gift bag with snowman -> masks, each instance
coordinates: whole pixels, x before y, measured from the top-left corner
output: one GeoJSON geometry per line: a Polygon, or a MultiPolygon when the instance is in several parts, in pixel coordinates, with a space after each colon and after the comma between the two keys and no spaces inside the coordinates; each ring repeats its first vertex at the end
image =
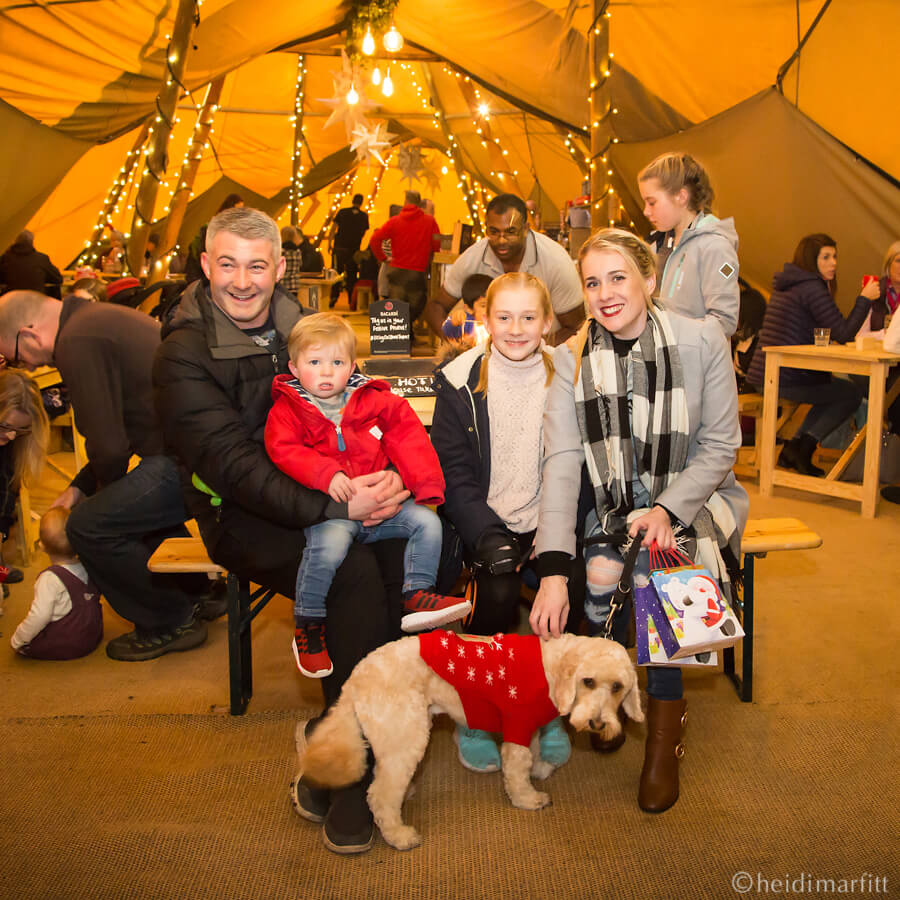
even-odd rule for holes
{"type": "Polygon", "coordinates": [[[660,602],[652,582],[641,583],[641,576],[635,576],[634,604],[637,665],[650,666],[716,666],[718,661],[716,652],[704,651],[697,654],[674,659],[680,648],[678,641],[660,602]]]}
{"type": "Polygon", "coordinates": [[[666,654],[669,660],[680,660],[720,648],[732,646],[745,635],[741,625],[723,594],[716,580],[705,567],[694,565],[691,560],[678,550],[662,551],[651,546],[651,581],[656,591],[660,606],[677,645],[675,652],[666,654]]]}

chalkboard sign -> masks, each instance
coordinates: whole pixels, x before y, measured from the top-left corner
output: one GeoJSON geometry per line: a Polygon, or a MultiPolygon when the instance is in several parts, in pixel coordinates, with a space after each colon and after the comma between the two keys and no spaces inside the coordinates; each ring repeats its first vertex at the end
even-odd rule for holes
{"type": "Polygon", "coordinates": [[[370,321],[370,353],[374,355],[397,354],[410,354],[410,313],[407,302],[391,299],[371,303],[368,308],[370,321]]]}
{"type": "Polygon", "coordinates": [[[433,372],[438,360],[433,357],[419,357],[415,358],[396,358],[368,359],[361,362],[364,374],[385,380],[390,384],[393,393],[406,397],[434,396],[433,383],[433,372]]]}

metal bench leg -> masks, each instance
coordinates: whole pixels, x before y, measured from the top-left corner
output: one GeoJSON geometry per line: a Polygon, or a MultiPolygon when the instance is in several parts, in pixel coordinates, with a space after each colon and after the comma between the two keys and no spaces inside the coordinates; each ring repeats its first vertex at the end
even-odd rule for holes
{"type": "Polygon", "coordinates": [[[755,555],[747,552],[744,556],[743,575],[744,581],[742,626],[745,633],[742,643],[742,675],[738,677],[735,671],[735,651],[733,647],[725,648],[723,652],[723,673],[733,682],[741,702],[752,702],[753,656],[753,646],[754,566],[755,555]]]}
{"type": "Polygon", "coordinates": [[[228,630],[229,682],[230,690],[230,714],[235,715],[242,715],[245,711],[252,691],[246,689],[248,681],[252,678],[252,671],[249,677],[246,673],[250,671],[251,661],[249,657],[249,621],[246,630],[246,652],[245,648],[245,632],[243,626],[244,614],[249,605],[249,585],[242,583],[234,573],[228,573],[226,583],[228,630]]]}

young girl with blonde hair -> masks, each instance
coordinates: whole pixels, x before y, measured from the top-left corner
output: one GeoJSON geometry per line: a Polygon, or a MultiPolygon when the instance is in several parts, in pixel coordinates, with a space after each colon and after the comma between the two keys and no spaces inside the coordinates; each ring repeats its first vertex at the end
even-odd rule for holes
{"type": "MultiPolygon", "coordinates": [[[[508,273],[494,280],[487,291],[485,324],[490,338],[441,367],[435,377],[436,402],[431,435],[447,484],[445,504],[439,509],[446,523],[444,555],[453,558],[450,579],[458,573],[463,559],[475,572],[475,606],[466,630],[480,635],[516,630],[522,581],[539,578],[531,552],[541,496],[544,404],[553,371],[553,350],[544,344],[554,316],[545,284],[529,273],[508,273]]],[[[497,745],[487,732],[459,728],[457,734],[461,762],[474,771],[495,771],[501,766],[497,745]]],[[[571,751],[567,736],[558,719],[541,731],[541,755],[556,766],[566,761],[571,751]]],[[[577,559],[571,566],[569,589],[574,609],[584,600],[584,565],[577,559]]]]}

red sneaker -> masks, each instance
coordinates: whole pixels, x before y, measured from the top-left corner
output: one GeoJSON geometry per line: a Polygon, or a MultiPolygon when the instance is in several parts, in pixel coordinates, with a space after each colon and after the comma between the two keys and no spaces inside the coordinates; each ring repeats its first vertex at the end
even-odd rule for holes
{"type": "Polygon", "coordinates": [[[471,602],[464,598],[443,595],[420,589],[404,600],[404,614],[401,620],[401,629],[406,632],[418,631],[458,620],[467,615],[471,609],[471,602]]]}
{"type": "Polygon", "coordinates": [[[298,669],[303,675],[313,678],[323,678],[333,673],[333,665],[328,653],[325,641],[325,625],[323,619],[321,623],[315,622],[303,624],[297,627],[295,631],[295,636],[292,642],[292,650],[298,669]]]}

